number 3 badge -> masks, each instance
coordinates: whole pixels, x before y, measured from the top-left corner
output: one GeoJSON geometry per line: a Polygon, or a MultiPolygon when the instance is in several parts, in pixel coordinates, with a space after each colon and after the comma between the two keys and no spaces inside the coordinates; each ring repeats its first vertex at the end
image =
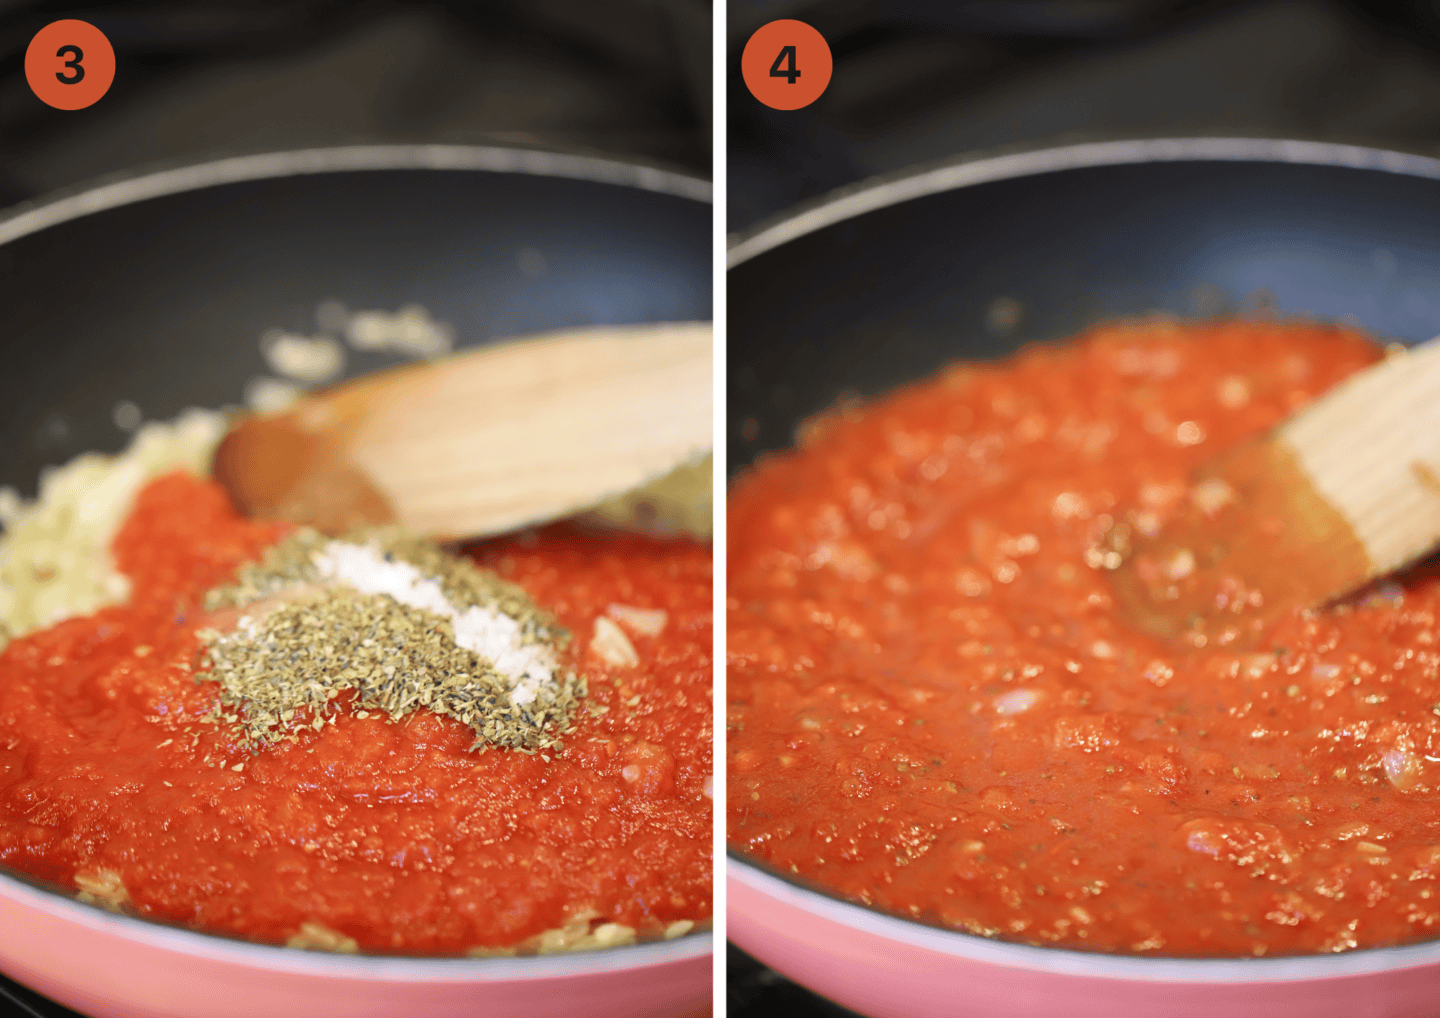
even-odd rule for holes
{"type": "Polygon", "coordinates": [[[54,22],[41,29],[30,42],[25,55],[25,74],[30,87],[43,102],[58,109],[67,110],[83,109],[97,102],[109,89],[115,76],[115,54],[106,36],[98,29],[84,21],[67,19],[54,22]]]}
{"type": "Polygon", "coordinates": [[[832,57],[828,45],[820,33],[807,24],[794,20],[775,20],[761,27],[749,39],[742,54],[741,65],[743,78],[751,93],[762,103],[775,109],[793,110],[808,106],[826,90],[832,74],[832,57]]]}

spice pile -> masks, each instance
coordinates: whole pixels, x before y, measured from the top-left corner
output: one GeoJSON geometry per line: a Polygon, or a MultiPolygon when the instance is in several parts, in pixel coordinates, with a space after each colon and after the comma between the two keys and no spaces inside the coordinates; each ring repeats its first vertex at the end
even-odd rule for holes
{"type": "Polygon", "coordinates": [[[495,746],[533,753],[557,750],[586,683],[559,666],[556,652],[570,637],[519,588],[463,559],[451,557],[434,544],[392,528],[370,529],[335,540],[303,528],[238,570],[235,584],[208,591],[204,602],[217,624],[199,634],[206,648],[196,680],[220,683],[219,704],[204,720],[241,726],[241,744],[253,752],[283,740],[295,743],[302,728],[322,729],[349,702],[360,719],[377,710],[395,722],[421,707],[460,720],[476,733],[472,751],[495,746]]]}

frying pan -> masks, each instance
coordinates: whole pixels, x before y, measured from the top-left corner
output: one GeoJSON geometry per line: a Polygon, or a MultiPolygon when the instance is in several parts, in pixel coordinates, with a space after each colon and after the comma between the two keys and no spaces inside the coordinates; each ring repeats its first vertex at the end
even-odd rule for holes
{"type": "MultiPolygon", "coordinates": [[[[1313,317],[1357,323],[1382,339],[1412,343],[1440,334],[1440,160],[1400,153],[1308,142],[1215,138],[1099,143],[944,162],[851,188],[731,240],[728,262],[728,465],[732,475],[767,451],[791,446],[798,423],[848,392],[869,396],[930,374],[949,360],[1004,357],[1026,343],[1062,338],[1101,320],[1160,311],[1191,317],[1230,313],[1313,317]]],[[[995,942],[868,910],[732,852],[728,861],[728,932],[737,945],[791,978],[867,1015],[1074,1016],[1432,1016],[1440,1012],[1440,942],[1301,959],[1195,960],[1105,956],[995,942]]]]}
{"type": "MultiPolygon", "coordinates": [[[[334,301],[355,312],[421,306],[454,329],[457,347],[563,327],[711,318],[711,213],[709,183],[645,166],[536,150],[448,146],[367,146],[243,156],[114,179],[9,211],[0,218],[0,480],[33,494],[39,469],[89,449],[116,451],[128,440],[111,415],[117,401],[131,401],[150,419],[169,419],[187,406],[239,405],[247,381],[268,373],[257,340],[271,328],[310,336],[322,330],[316,308],[334,301]]],[[[712,988],[710,934],[590,954],[518,959],[412,959],[321,955],[241,942],[97,911],[30,880],[0,871],[0,969],[69,1006],[96,1016],[405,1015],[668,1015],[704,1007],[712,988]]],[[[396,362],[392,355],[350,351],[347,377],[396,362]]]]}

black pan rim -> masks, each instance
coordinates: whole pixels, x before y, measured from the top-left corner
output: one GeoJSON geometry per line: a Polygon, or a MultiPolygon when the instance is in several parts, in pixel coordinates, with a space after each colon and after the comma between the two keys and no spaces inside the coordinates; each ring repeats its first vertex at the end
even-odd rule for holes
{"type": "Polygon", "coordinates": [[[1440,180],[1440,159],[1416,153],[1324,141],[1260,137],[1218,136],[1110,140],[967,154],[925,163],[842,187],[727,237],[727,269],[731,269],[796,239],[859,216],[917,198],[981,184],[1074,169],[1153,163],[1194,162],[1254,162],[1337,167],[1440,180]]]}
{"type": "Polygon", "coordinates": [[[713,186],[707,180],[647,163],[551,149],[501,145],[393,144],[334,146],[229,155],[200,161],[158,165],[114,174],[26,201],[0,212],[0,245],[84,216],[152,199],[236,183],[332,173],[399,170],[424,170],[524,174],[623,186],[710,204],[713,200],[713,186]]]}

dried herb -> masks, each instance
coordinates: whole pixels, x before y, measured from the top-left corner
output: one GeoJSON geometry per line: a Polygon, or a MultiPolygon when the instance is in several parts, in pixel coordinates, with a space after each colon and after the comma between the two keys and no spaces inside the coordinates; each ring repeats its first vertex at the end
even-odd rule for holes
{"type": "MultiPolygon", "coordinates": [[[[585,695],[585,679],[557,668],[529,702],[517,704],[512,697],[513,680],[476,652],[457,644],[451,620],[383,594],[366,594],[344,585],[320,585],[255,617],[242,616],[234,632],[199,631],[206,648],[196,680],[219,682],[219,703],[202,721],[238,725],[241,745],[254,752],[282,740],[296,741],[304,728],[321,731],[347,702],[362,718],[377,710],[394,722],[421,708],[464,722],[477,734],[472,750],[492,746],[534,752],[560,748],[559,737],[569,730],[577,701],[585,695]]],[[[519,588],[431,543],[388,528],[361,532],[343,539],[347,543],[368,545],[378,554],[408,562],[439,585],[454,608],[492,608],[517,622],[523,644],[560,645],[569,636],[519,588]]],[[[314,585],[322,579],[314,558],[331,540],[306,528],[267,550],[261,561],[240,567],[234,584],[207,593],[206,609],[248,605],[314,585]]]]}
{"type": "MultiPolygon", "coordinates": [[[[548,642],[562,647],[568,645],[571,635],[556,623],[552,616],[538,608],[521,587],[477,566],[468,559],[450,555],[433,542],[396,527],[374,527],[357,530],[340,538],[343,542],[375,547],[387,558],[408,562],[440,585],[447,599],[458,609],[474,606],[491,606],[518,622],[527,642],[548,642]]],[[[313,529],[304,526],[266,550],[260,562],[243,564],[237,571],[235,584],[214,588],[205,595],[204,606],[209,612],[227,606],[241,606],[279,594],[287,589],[312,583],[320,579],[314,558],[332,539],[313,529]]]]}

